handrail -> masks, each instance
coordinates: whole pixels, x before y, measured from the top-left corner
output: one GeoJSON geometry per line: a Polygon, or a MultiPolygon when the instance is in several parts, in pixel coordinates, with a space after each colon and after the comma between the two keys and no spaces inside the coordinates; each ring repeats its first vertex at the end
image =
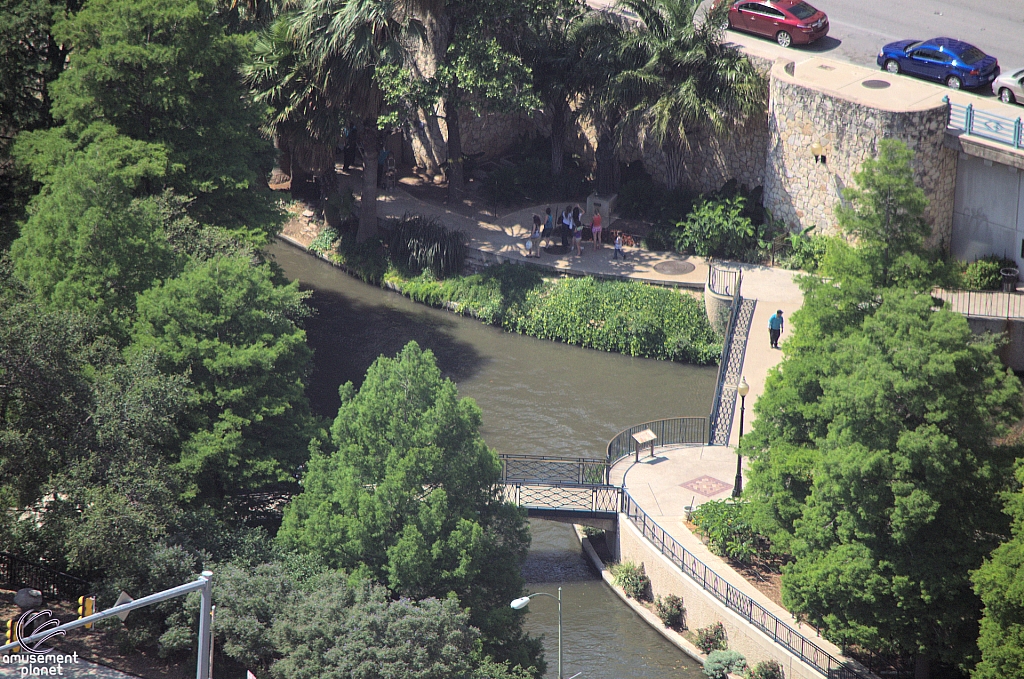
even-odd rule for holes
{"type": "Polygon", "coordinates": [[[931,293],[934,298],[940,299],[949,306],[951,310],[969,318],[1014,319],[1024,319],[1024,294],[1015,292],[987,291],[934,288],[931,293]]]}
{"type": "Polygon", "coordinates": [[[696,557],[671,536],[646,513],[623,488],[622,497],[622,512],[661,553],[672,561],[682,572],[730,609],[792,653],[815,670],[830,679],[869,679],[872,675],[850,666],[848,662],[839,660],[732,585],[696,557]]]}
{"type": "Polygon", "coordinates": [[[556,456],[540,456],[499,454],[499,460],[502,466],[501,479],[502,483],[540,481],[553,483],[600,484],[606,482],[608,476],[606,460],[595,458],[556,456]]]}
{"type": "Polygon", "coordinates": [[[953,103],[949,100],[948,96],[944,96],[943,101],[949,105],[949,111],[947,121],[947,127],[962,131],[969,135],[982,137],[1016,149],[1024,149],[1024,125],[1020,116],[1015,119],[998,115],[982,109],[976,109],[973,104],[964,105],[953,103]]]}
{"type": "Polygon", "coordinates": [[[679,417],[656,420],[636,425],[623,430],[610,440],[606,449],[606,459],[607,469],[605,482],[609,483],[610,468],[620,459],[636,452],[636,443],[632,435],[649,428],[658,436],[658,445],[685,444],[706,444],[708,435],[707,418],[701,417],[679,417]]]}
{"type": "MultiPolygon", "coordinates": [[[[729,319],[724,336],[722,353],[720,357],[716,381],[716,387],[708,420],[708,444],[712,443],[717,429],[719,412],[726,371],[731,348],[731,342],[735,327],[741,300],[742,270],[739,270],[733,292],[733,298],[729,319]]],[[[710,271],[716,268],[712,265],[709,271],[709,288],[711,284],[711,276],[710,271]]]]}

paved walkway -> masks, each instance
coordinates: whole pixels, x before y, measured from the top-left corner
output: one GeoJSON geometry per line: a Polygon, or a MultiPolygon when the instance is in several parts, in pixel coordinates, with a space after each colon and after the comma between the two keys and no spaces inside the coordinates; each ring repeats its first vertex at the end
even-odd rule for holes
{"type": "Polygon", "coordinates": [[[46,668],[50,674],[58,674],[55,670],[60,669],[59,676],[68,677],[75,679],[137,679],[135,676],[100,665],[79,659],[78,662],[65,664],[59,666],[53,665],[26,665],[10,663],[6,664],[0,663],[0,677],[24,677],[22,670],[29,667],[38,668],[46,668]]]}

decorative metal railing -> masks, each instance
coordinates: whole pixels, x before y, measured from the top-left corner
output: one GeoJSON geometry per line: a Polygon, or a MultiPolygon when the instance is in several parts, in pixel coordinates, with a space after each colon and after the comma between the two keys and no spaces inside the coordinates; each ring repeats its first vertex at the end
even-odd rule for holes
{"type": "Polygon", "coordinates": [[[1024,125],[1020,116],[1015,119],[991,113],[985,110],[974,108],[973,104],[963,105],[950,102],[948,96],[943,99],[949,106],[949,117],[947,123],[947,127],[965,132],[966,134],[985,138],[1016,149],[1024,149],[1024,125]]]}
{"type": "Polygon", "coordinates": [[[1012,292],[963,290],[950,290],[937,288],[932,291],[932,297],[940,299],[949,304],[951,310],[970,318],[1013,319],[1024,319],[1024,294],[1012,292]]]}
{"type": "MultiPolygon", "coordinates": [[[[729,318],[724,336],[722,353],[720,357],[716,382],[716,388],[713,398],[711,411],[708,420],[708,442],[713,443],[714,432],[717,430],[723,392],[728,372],[728,361],[730,354],[732,341],[740,308],[742,277],[742,271],[723,271],[723,273],[731,273],[736,275],[732,288],[733,297],[729,318]]],[[[712,265],[709,269],[709,289],[711,286],[711,277],[716,268],[712,265]]]]}
{"type": "Polygon", "coordinates": [[[698,559],[681,545],[648,515],[624,489],[622,495],[622,511],[644,536],[684,573],[727,607],[735,612],[817,671],[830,679],[869,679],[871,675],[836,658],[736,588],[698,559]]]}
{"type": "Polygon", "coordinates": [[[590,458],[582,458],[535,456],[523,456],[500,454],[499,458],[502,465],[502,483],[515,482],[570,483],[583,484],[602,484],[608,482],[608,465],[605,460],[590,458]]]}
{"type": "Polygon", "coordinates": [[[619,487],[602,484],[534,484],[507,482],[500,488],[505,501],[521,507],[587,513],[618,513],[621,505],[620,495],[622,491],[619,487]]]}
{"type": "Polygon", "coordinates": [[[65,601],[74,601],[77,597],[88,593],[89,583],[85,580],[41,565],[6,552],[0,552],[0,585],[16,588],[27,587],[39,590],[46,598],[65,601]]]}
{"type": "Polygon", "coordinates": [[[738,289],[741,276],[741,272],[737,270],[724,269],[711,264],[709,268],[708,281],[707,286],[713,293],[726,296],[734,295],[738,289]]]}
{"type": "Polygon", "coordinates": [[[701,417],[682,417],[657,420],[636,425],[622,431],[608,442],[606,457],[608,468],[621,458],[635,453],[637,448],[636,440],[632,439],[632,435],[649,428],[658,437],[656,445],[687,444],[705,445],[708,440],[707,418],[701,417]]]}

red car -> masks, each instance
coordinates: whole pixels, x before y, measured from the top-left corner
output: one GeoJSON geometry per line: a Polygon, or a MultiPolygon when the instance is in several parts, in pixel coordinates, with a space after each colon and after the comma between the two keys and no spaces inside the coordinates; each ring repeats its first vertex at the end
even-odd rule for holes
{"type": "Polygon", "coordinates": [[[809,44],[827,35],[829,28],[827,14],[800,0],[737,0],[731,5],[728,16],[729,28],[748,32],[773,38],[780,46],[787,47],[796,44],[809,44]]]}

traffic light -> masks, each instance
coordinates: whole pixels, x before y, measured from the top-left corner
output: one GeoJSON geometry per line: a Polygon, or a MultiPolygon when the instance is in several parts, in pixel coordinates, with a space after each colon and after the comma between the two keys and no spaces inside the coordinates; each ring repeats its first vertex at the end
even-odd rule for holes
{"type": "MultiPolygon", "coordinates": [[[[7,621],[6,630],[6,643],[8,644],[18,640],[17,631],[17,626],[18,622],[15,618],[7,621]]],[[[20,646],[16,646],[9,650],[10,652],[15,654],[20,651],[20,646]]]]}
{"type": "MultiPolygon", "coordinates": [[[[94,611],[95,603],[95,596],[82,596],[77,599],[79,605],[77,610],[79,619],[92,615],[94,611]]],[[[92,622],[83,626],[87,629],[92,628],[92,622]]]]}

